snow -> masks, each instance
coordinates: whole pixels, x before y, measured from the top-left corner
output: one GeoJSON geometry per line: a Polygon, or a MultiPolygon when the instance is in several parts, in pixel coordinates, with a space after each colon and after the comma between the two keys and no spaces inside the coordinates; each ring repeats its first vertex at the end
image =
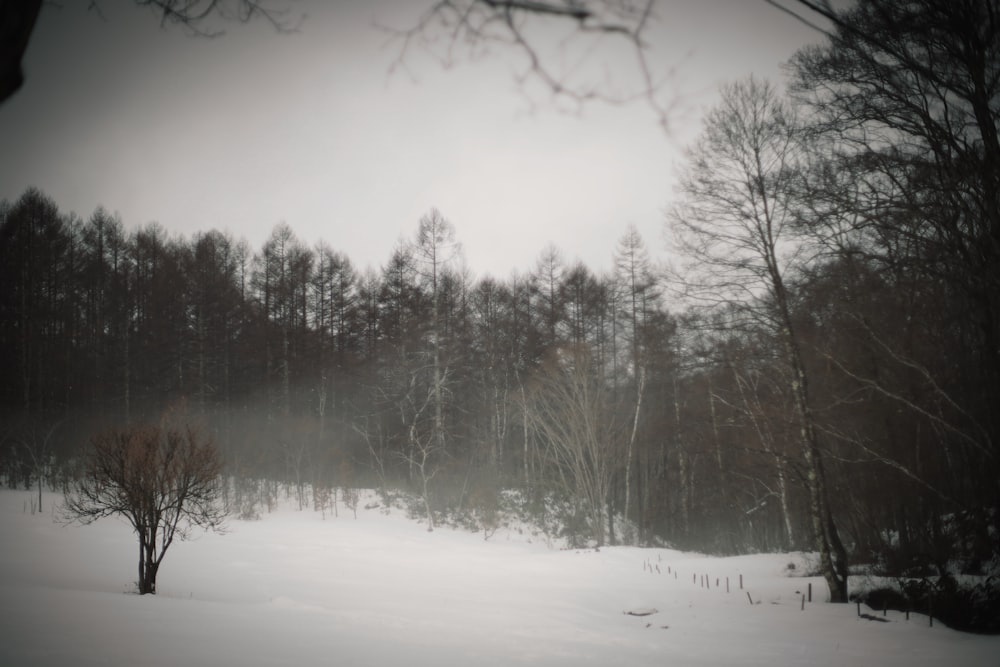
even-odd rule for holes
{"type": "Polygon", "coordinates": [[[46,496],[43,513],[31,514],[28,492],[0,491],[0,665],[273,665],[310,664],[440,666],[455,665],[858,665],[997,665],[1000,660],[1000,637],[958,633],[920,616],[889,612],[887,624],[858,619],[855,605],[822,604],[826,589],[821,579],[789,576],[789,561],[801,572],[807,563],[800,553],[717,558],[663,549],[615,548],[560,550],[522,530],[502,529],[492,536],[439,527],[432,533],[399,510],[385,511],[363,495],[356,519],[347,511],[334,518],[287,505],[257,521],[230,520],[225,535],[207,534],[171,546],[160,571],[156,597],[129,594],[137,565],[137,544],[127,525],[111,519],[88,526],[61,525],[53,516],[59,495],[46,496]],[[811,581],[815,599],[801,610],[801,595],[811,581]]]}

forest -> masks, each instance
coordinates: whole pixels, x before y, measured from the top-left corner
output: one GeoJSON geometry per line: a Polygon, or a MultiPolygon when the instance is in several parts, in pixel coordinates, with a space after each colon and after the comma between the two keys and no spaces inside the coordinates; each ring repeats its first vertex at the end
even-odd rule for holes
{"type": "Polygon", "coordinates": [[[533,513],[561,511],[566,529],[582,544],[665,544],[723,554],[800,549],[817,552],[834,601],[845,601],[849,566],[864,562],[897,574],[984,573],[1000,559],[1000,38],[995,2],[926,0],[912,3],[861,2],[843,13],[827,44],[795,53],[783,86],[752,78],[727,85],[688,152],[678,189],[664,194],[670,262],[659,266],[636,230],[624,226],[609,273],[566,260],[558,247],[540,248],[534,271],[505,277],[479,276],[461,260],[461,225],[431,208],[378,268],[360,269],[330,241],[308,247],[282,222],[259,248],[217,229],[181,238],[155,223],[133,226],[101,207],[85,219],[61,210],[40,184],[0,207],[0,481],[21,488],[63,487],[87,441],[103,430],[180,413],[210,436],[222,454],[234,506],[252,514],[277,484],[293,490],[305,503],[322,505],[340,490],[366,487],[412,491],[428,524],[462,512],[486,518],[512,489],[533,513]]]}

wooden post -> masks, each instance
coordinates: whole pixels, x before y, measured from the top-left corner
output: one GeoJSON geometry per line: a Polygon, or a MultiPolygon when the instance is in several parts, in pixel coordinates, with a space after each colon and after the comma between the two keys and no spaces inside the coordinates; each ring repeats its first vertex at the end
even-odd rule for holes
{"type": "Polygon", "coordinates": [[[726,580],[726,589],[727,595],[730,591],[730,585],[729,578],[727,575],[726,580]]]}
{"type": "Polygon", "coordinates": [[[804,611],[805,601],[805,594],[802,594],[801,597],[801,601],[800,610],[804,611]]]}
{"type": "Polygon", "coordinates": [[[808,602],[812,603],[812,584],[810,581],[808,584],[808,602]]]}
{"type": "Polygon", "coordinates": [[[739,587],[742,591],[743,587],[743,576],[741,573],[739,576],[739,587]]]}
{"type": "Polygon", "coordinates": [[[750,594],[748,590],[746,593],[750,604],[753,605],[753,602],[750,594]]]}
{"type": "Polygon", "coordinates": [[[860,617],[861,615],[861,611],[860,606],[861,608],[861,602],[859,598],[857,601],[857,616],[860,617]]]}

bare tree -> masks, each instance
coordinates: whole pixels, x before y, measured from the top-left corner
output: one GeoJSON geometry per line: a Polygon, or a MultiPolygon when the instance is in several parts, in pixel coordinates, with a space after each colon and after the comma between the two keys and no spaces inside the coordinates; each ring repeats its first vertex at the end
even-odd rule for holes
{"type": "MultiPolygon", "coordinates": [[[[642,238],[634,226],[630,226],[620,240],[615,253],[615,272],[622,294],[621,314],[628,329],[627,335],[630,355],[628,367],[634,390],[634,405],[632,425],[626,448],[624,517],[629,518],[634,455],[646,385],[646,353],[643,339],[650,311],[657,306],[658,295],[656,282],[642,238]]],[[[643,506],[639,503],[639,514],[641,518],[643,506]]],[[[638,520],[641,532],[643,522],[638,520]]]]}
{"type": "Polygon", "coordinates": [[[196,427],[152,426],[147,425],[106,432],[93,438],[80,476],[66,492],[65,511],[68,521],[88,524],[108,516],[122,516],[130,523],[139,538],[138,594],[155,594],[158,569],[168,549],[176,539],[187,539],[193,526],[220,532],[226,515],[221,503],[222,486],[219,479],[222,462],[214,445],[196,427]]]}
{"type": "Polygon", "coordinates": [[[52,476],[52,466],[54,458],[52,437],[62,421],[58,419],[48,424],[41,423],[29,429],[20,441],[21,447],[26,454],[33,473],[36,479],[38,498],[38,512],[43,511],[43,483],[45,478],[52,476]]]}
{"type": "Polygon", "coordinates": [[[565,318],[565,305],[560,286],[564,281],[566,267],[562,255],[553,244],[549,244],[541,253],[530,279],[534,305],[543,338],[543,343],[548,346],[555,346],[559,340],[558,331],[559,323],[565,318]]]}
{"type": "MultiPolygon", "coordinates": [[[[422,387],[418,381],[419,373],[411,373],[409,380],[409,388],[404,398],[399,403],[400,418],[407,426],[407,448],[399,454],[408,465],[410,470],[418,473],[420,477],[420,492],[428,524],[428,533],[433,531],[435,524],[430,497],[430,483],[440,470],[441,466],[440,460],[444,453],[444,434],[439,428],[438,416],[436,412],[432,418],[427,418],[428,409],[434,410],[437,394],[436,381],[429,387],[422,387]],[[425,424],[431,420],[430,428],[425,424]]],[[[445,373],[439,381],[444,383],[447,378],[445,373]]]]}
{"type": "Polygon", "coordinates": [[[800,337],[793,317],[789,280],[809,259],[793,230],[799,208],[795,198],[798,170],[802,167],[799,134],[793,112],[770,84],[752,79],[722,88],[722,103],[707,115],[703,135],[689,153],[690,165],[680,182],[681,201],[670,214],[680,251],[692,261],[683,280],[691,297],[717,305],[735,306],[748,320],[772,330],[783,345],[799,441],[805,463],[813,536],[833,602],[847,601],[847,557],[831,512],[818,429],[810,398],[810,387],[800,337]]]}
{"type": "Polygon", "coordinates": [[[792,91],[812,112],[824,142],[817,153],[826,163],[808,193],[809,221],[814,230],[861,280],[868,265],[894,285],[893,292],[908,284],[921,286],[911,299],[920,304],[930,303],[930,292],[940,293],[940,304],[915,320],[917,331],[935,341],[927,354],[912,348],[915,331],[896,337],[897,322],[856,313],[847,320],[886,367],[917,378],[924,398],[903,400],[903,388],[841,359],[842,370],[921,420],[935,415],[932,428],[948,435],[974,465],[956,481],[969,506],[976,514],[995,502],[1000,463],[1000,307],[1000,2],[996,0],[861,0],[847,10],[830,13],[837,29],[827,46],[800,50],[792,60],[792,91]],[[953,335],[961,360],[945,360],[940,337],[953,335]],[[961,382],[950,381],[962,363],[961,382]]]}
{"type": "Polygon", "coordinates": [[[414,251],[418,271],[431,297],[431,337],[433,377],[431,387],[433,402],[433,433],[434,447],[442,452],[445,448],[445,431],[443,413],[445,398],[445,380],[449,370],[442,357],[442,339],[445,334],[442,320],[441,287],[447,265],[460,253],[460,247],[456,240],[455,229],[435,208],[428,213],[420,219],[414,251]]]}
{"type": "Polygon", "coordinates": [[[621,431],[614,422],[606,384],[595,371],[592,355],[586,345],[558,347],[555,353],[534,377],[525,408],[525,417],[531,428],[546,445],[556,477],[568,494],[583,505],[588,518],[592,538],[598,546],[605,543],[610,517],[605,513],[617,456],[616,445],[621,431]]]}
{"type": "MultiPolygon", "coordinates": [[[[783,527],[785,532],[784,549],[794,549],[796,545],[796,535],[792,521],[790,506],[789,472],[785,453],[778,449],[777,436],[768,417],[766,403],[761,397],[762,393],[774,402],[773,396],[780,393],[780,388],[775,386],[773,392],[762,392],[760,385],[770,381],[761,370],[752,367],[743,372],[735,363],[729,363],[738,397],[738,403],[730,406],[742,413],[751,427],[766,457],[773,461],[773,469],[778,489],[770,493],[778,497],[783,527]]],[[[725,399],[713,393],[713,398],[719,398],[720,402],[727,403],[725,399]]]]}

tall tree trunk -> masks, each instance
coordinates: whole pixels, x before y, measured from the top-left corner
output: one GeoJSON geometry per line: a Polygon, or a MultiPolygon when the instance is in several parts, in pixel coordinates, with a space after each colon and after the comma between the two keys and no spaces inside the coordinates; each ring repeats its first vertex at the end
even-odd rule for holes
{"type": "Polygon", "coordinates": [[[680,403],[676,373],[672,379],[673,393],[673,403],[675,423],[675,444],[678,467],[679,495],[677,496],[680,502],[680,529],[686,539],[688,528],[688,514],[686,484],[687,478],[686,466],[682,439],[680,403]]]}
{"type": "Polygon", "coordinates": [[[282,362],[281,369],[282,413],[285,418],[290,415],[291,400],[290,395],[290,366],[289,362],[290,346],[288,326],[286,321],[282,326],[282,362]]]}
{"type": "Polygon", "coordinates": [[[636,398],[632,427],[627,445],[627,450],[625,468],[625,487],[624,510],[623,514],[626,521],[629,519],[629,515],[631,492],[631,484],[633,455],[638,429],[645,385],[645,368],[640,366],[636,369],[637,373],[636,398]]]}
{"type": "Polygon", "coordinates": [[[848,564],[847,555],[831,513],[822,456],[809,401],[808,379],[792,320],[786,292],[780,276],[774,270],[772,280],[782,323],[786,352],[792,373],[791,389],[797,418],[799,422],[799,435],[805,461],[811,525],[823,575],[830,589],[831,602],[840,603],[847,602],[848,564]]]}
{"type": "Polygon", "coordinates": [[[124,421],[127,426],[130,422],[131,408],[131,358],[130,354],[131,312],[131,308],[126,303],[124,329],[122,344],[124,361],[123,366],[124,421]]]}

